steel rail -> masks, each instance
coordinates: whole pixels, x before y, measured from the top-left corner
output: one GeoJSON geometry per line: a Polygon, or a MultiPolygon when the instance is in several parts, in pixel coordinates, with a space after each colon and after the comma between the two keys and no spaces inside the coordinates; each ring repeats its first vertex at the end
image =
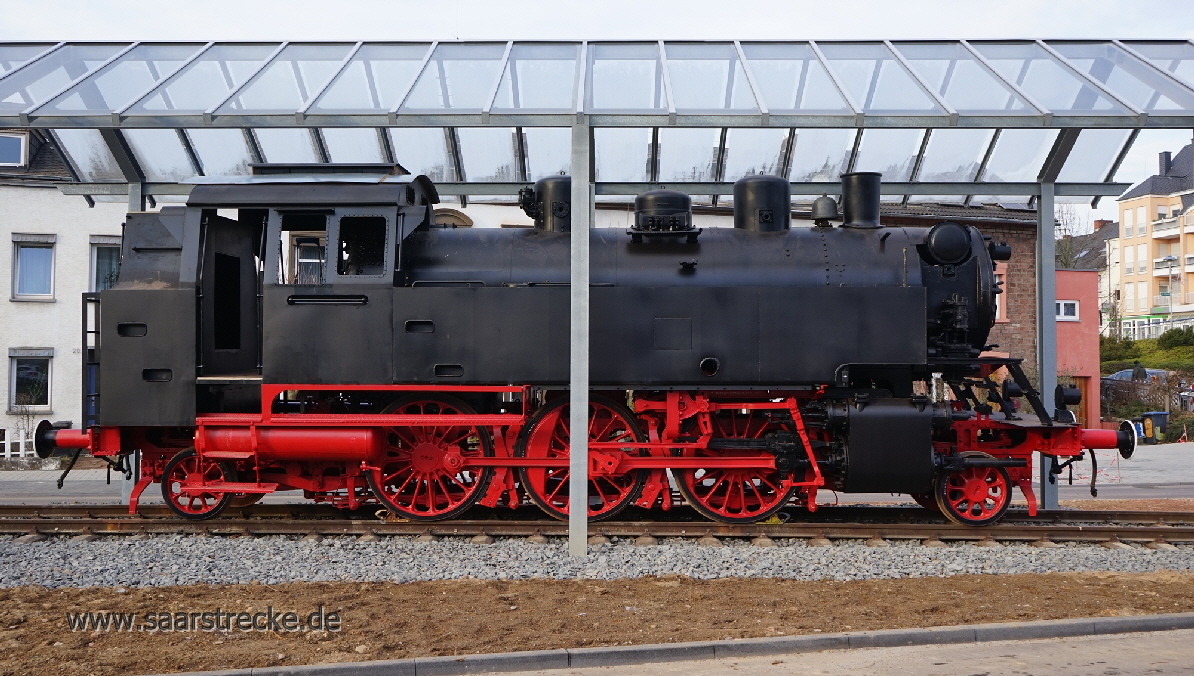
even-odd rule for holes
{"type": "MultiPolygon", "coordinates": [[[[1155,525],[1130,527],[1102,524],[1003,524],[979,529],[950,523],[893,523],[875,524],[851,523],[730,524],[707,522],[624,521],[590,523],[589,534],[628,538],[650,535],[655,537],[798,538],[913,540],[1028,542],[1046,540],[1058,542],[1153,542],[1194,543],[1194,526],[1169,526],[1155,525]]],[[[99,535],[152,535],[185,534],[241,537],[290,535],[349,536],[406,536],[429,535],[447,537],[489,536],[520,537],[535,535],[564,537],[569,533],[566,521],[521,521],[475,520],[430,523],[355,519],[327,520],[266,520],[214,519],[205,522],[136,518],[115,519],[83,518],[69,519],[20,519],[0,520],[0,534],[18,535],[35,533],[48,536],[99,535]]]]}
{"type": "MultiPolygon", "coordinates": [[[[1009,509],[1004,523],[1046,523],[1194,525],[1194,512],[1176,511],[1073,510],[1040,510],[1036,516],[1029,516],[1024,509],[1009,509]]],[[[814,512],[808,512],[802,507],[794,505],[784,512],[794,524],[837,522],[853,522],[873,525],[918,521],[942,522],[938,513],[919,507],[860,505],[822,505],[814,512]]],[[[130,516],[126,504],[84,505],[28,505],[0,504],[0,521],[17,519],[36,520],[92,518],[97,519],[179,519],[165,505],[157,504],[138,505],[137,514],[130,516]]],[[[346,517],[347,512],[329,505],[309,503],[260,503],[249,506],[228,508],[225,519],[288,519],[297,521],[354,519],[346,517]]],[[[697,525],[715,523],[684,507],[678,493],[673,498],[674,510],[666,514],[673,523],[692,517],[697,525]]],[[[534,521],[523,517],[528,513],[538,516],[538,510],[528,506],[525,512],[506,509],[494,510],[495,520],[534,521]]],[[[359,509],[358,514],[371,514],[382,507],[374,502],[359,509]]],[[[454,520],[426,524],[433,527],[454,525],[454,520]]],[[[604,522],[594,522],[593,527],[599,526],[604,522]]]]}

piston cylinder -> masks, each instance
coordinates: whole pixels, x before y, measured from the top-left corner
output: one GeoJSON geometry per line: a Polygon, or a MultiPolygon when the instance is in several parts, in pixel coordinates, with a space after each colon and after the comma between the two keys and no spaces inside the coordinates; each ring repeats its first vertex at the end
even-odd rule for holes
{"type": "Polygon", "coordinates": [[[377,456],[380,452],[382,433],[378,429],[341,427],[329,428],[287,427],[205,427],[203,431],[204,437],[204,452],[255,453],[262,461],[337,461],[358,462],[377,456]]]}

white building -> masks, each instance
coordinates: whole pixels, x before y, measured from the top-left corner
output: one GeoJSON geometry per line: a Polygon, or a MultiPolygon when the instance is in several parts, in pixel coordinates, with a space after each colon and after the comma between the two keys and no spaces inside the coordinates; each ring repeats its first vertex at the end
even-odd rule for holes
{"type": "Polygon", "coordinates": [[[7,355],[0,424],[7,442],[16,441],[20,430],[44,418],[72,421],[77,428],[82,422],[81,294],[110,284],[118,267],[120,237],[127,204],[122,198],[119,203],[89,203],[82,197],[62,195],[54,182],[71,180],[70,173],[51,141],[34,131],[0,131],[0,238],[8,247],[0,253],[0,286],[0,347],[7,355]]]}

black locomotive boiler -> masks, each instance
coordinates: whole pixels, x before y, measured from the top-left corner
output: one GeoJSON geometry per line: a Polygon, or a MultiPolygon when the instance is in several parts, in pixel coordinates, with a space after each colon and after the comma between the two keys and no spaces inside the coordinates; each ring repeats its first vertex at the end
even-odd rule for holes
{"type": "MultiPolygon", "coordinates": [[[[123,467],[134,450],[142,455],[131,511],[145,487],[158,482],[169,506],[183,518],[204,519],[277,490],[301,490],[309,498],[352,509],[373,501],[407,520],[446,520],[475,505],[520,505],[526,498],[559,519],[570,511],[568,415],[570,184],[568,176],[545,178],[520,196],[535,228],[495,229],[440,227],[434,223],[435,186],[423,176],[388,176],[382,181],[312,180],[277,173],[195,186],[185,206],[127,215],[119,282],[111,289],[87,296],[86,369],[96,377],[84,405],[94,416],[81,431],[42,423],[35,442],[43,455],[86,451],[123,467]]],[[[688,196],[662,189],[637,196],[633,227],[591,230],[591,321],[588,515],[608,519],[628,506],[672,508],[675,486],[685,503],[712,519],[734,523],[764,520],[795,501],[815,510],[818,490],[907,493],[959,523],[981,525],[999,520],[1018,486],[1035,511],[1030,465],[1034,451],[1071,461],[1089,448],[1134,448],[1132,433],[1077,428],[1067,410],[1073,394],[1062,389],[1050,414],[1015,360],[983,357],[999,291],[993,263],[1012,254],[971,227],[945,221],[931,228],[881,227],[878,173],[844,174],[841,209],[827,196],[814,203],[815,227],[791,227],[790,186],[784,179],[752,175],[734,185],[734,228],[695,228],[688,196]],[[952,395],[932,397],[934,381],[946,383],[952,395]],[[991,377],[1000,368],[1011,374],[1001,387],[991,377]],[[1015,397],[1026,397],[1031,411],[1017,411],[1015,397]]]]}

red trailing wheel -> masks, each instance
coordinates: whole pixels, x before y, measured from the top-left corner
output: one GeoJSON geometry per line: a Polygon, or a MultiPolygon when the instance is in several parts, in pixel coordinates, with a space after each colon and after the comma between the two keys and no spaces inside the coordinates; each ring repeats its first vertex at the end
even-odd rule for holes
{"type": "MultiPolygon", "coordinates": [[[[368,472],[367,477],[371,488],[378,500],[393,513],[412,520],[432,521],[454,517],[470,507],[482,496],[494,473],[494,468],[463,468],[465,458],[492,457],[494,453],[489,432],[474,425],[387,428],[383,445],[383,459],[379,469],[368,472]]],[[[439,415],[473,415],[475,411],[462,401],[447,396],[418,396],[403,399],[387,407],[383,412],[410,415],[428,414],[439,415]]]]}
{"type": "MultiPolygon", "coordinates": [[[[701,469],[672,469],[673,477],[686,502],[700,513],[713,520],[730,523],[750,523],[766,519],[791,502],[797,487],[784,488],[784,476],[775,469],[718,468],[717,458],[755,456],[760,452],[752,450],[734,450],[684,449],[677,452],[683,457],[709,457],[709,466],[701,469]]],[[[744,415],[740,409],[718,411],[710,416],[714,439],[757,439],[768,433],[784,429],[782,425],[772,423],[750,408],[744,415]]]]}
{"type": "Polygon", "coordinates": [[[200,458],[194,449],[184,449],[168,461],[163,471],[161,484],[164,499],[169,508],[178,515],[191,520],[201,520],[213,518],[222,512],[232,500],[236,494],[193,489],[199,485],[214,482],[236,482],[235,471],[229,464],[206,461],[200,458]]]}
{"type": "MultiPolygon", "coordinates": [[[[634,502],[641,492],[649,471],[617,472],[616,463],[619,454],[641,454],[637,449],[627,448],[614,451],[607,449],[590,449],[590,473],[588,497],[588,520],[599,520],[612,517],[634,502]]],[[[539,409],[531,418],[519,440],[515,453],[516,457],[537,458],[568,458],[570,445],[569,414],[568,398],[560,398],[539,409]]],[[[519,469],[520,483],[530,499],[551,516],[564,521],[568,518],[570,499],[569,468],[524,468],[519,469]]],[[[633,414],[624,407],[605,398],[592,396],[590,400],[588,439],[592,442],[644,442],[645,438],[635,421],[633,414]]]]}
{"type": "MultiPolygon", "coordinates": [[[[935,491],[936,502],[943,514],[950,520],[962,525],[983,526],[997,522],[1003,517],[1010,504],[1010,479],[1004,467],[988,468],[971,468],[959,472],[943,473],[937,476],[935,491]]],[[[963,456],[992,457],[985,453],[967,452],[963,456]]]]}

